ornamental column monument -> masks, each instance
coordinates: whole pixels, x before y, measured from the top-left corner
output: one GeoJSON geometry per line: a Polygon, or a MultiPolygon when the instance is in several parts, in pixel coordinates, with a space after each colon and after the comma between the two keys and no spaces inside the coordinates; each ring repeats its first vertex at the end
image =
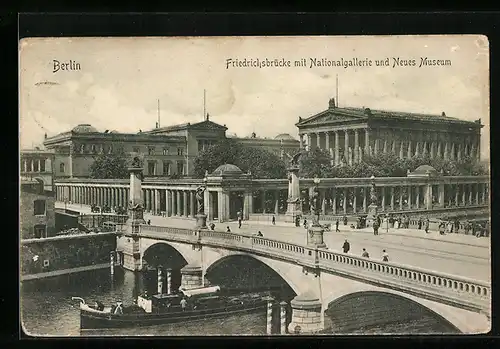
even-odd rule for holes
{"type": "Polygon", "coordinates": [[[144,211],[142,193],[142,177],[143,171],[142,160],[138,157],[134,157],[130,167],[128,169],[130,173],[130,188],[128,208],[128,219],[126,225],[126,236],[120,238],[125,239],[124,244],[125,245],[124,252],[124,268],[129,270],[136,271],[141,269],[141,260],[139,244],[139,239],[140,225],[145,224],[143,216],[144,211]]]}
{"type": "Polygon", "coordinates": [[[288,180],[289,182],[288,189],[287,210],[285,216],[285,221],[294,223],[302,215],[300,202],[300,198],[299,171],[299,166],[298,162],[302,153],[298,153],[291,157],[288,169],[288,180]]]}

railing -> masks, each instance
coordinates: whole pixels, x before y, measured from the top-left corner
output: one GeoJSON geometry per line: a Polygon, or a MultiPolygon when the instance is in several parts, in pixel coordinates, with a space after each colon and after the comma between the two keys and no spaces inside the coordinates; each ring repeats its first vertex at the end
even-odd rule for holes
{"type": "Polygon", "coordinates": [[[488,283],[452,275],[425,270],[414,267],[388,262],[379,262],[360,257],[352,256],[327,250],[270,239],[253,235],[231,233],[219,231],[205,230],[198,231],[187,229],[141,225],[140,235],[146,237],[222,247],[250,252],[268,257],[285,260],[304,266],[316,267],[322,270],[355,277],[368,282],[401,288],[421,294],[423,293],[435,298],[443,299],[475,309],[488,309],[490,300],[491,287],[488,283]]]}

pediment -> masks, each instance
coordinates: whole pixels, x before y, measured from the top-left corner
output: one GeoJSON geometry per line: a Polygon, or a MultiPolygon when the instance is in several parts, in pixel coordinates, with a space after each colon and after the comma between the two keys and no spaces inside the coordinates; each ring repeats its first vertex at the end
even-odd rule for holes
{"type": "Polygon", "coordinates": [[[225,130],[228,128],[224,126],[223,126],[209,120],[205,120],[205,121],[194,124],[191,124],[191,127],[194,128],[198,129],[215,130],[225,130]]]}
{"type": "Polygon", "coordinates": [[[316,125],[347,122],[350,121],[358,121],[364,118],[364,116],[358,115],[350,115],[346,113],[334,110],[327,110],[323,112],[312,117],[308,119],[303,120],[297,124],[299,125],[297,126],[316,125]]]}

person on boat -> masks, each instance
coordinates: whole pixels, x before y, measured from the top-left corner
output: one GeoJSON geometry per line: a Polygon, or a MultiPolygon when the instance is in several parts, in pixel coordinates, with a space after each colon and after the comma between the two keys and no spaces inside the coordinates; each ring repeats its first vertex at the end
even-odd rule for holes
{"type": "Polygon", "coordinates": [[[180,302],[181,307],[183,311],[185,311],[187,307],[187,300],[184,298],[182,298],[180,302]]]}
{"type": "Polygon", "coordinates": [[[123,315],[123,306],[122,302],[118,301],[117,300],[116,308],[114,310],[113,314],[116,315],[123,315]]]}
{"type": "Polygon", "coordinates": [[[95,309],[101,311],[105,310],[104,309],[104,304],[101,302],[97,300],[95,302],[95,309]]]}

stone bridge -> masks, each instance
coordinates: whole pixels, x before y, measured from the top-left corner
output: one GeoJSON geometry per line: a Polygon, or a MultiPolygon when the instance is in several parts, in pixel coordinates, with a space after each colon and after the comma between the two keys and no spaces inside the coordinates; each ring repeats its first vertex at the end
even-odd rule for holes
{"type": "Polygon", "coordinates": [[[201,286],[205,283],[205,275],[225,261],[233,263],[242,258],[252,258],[272,269],[293,291],[296,296],[291,302],[292,310],[291,322],[288,327],[291,332],[298,324],[303,332],[317,332],[323,330],[327,321],[348,321],[348,314],[358,311],[362,313],[358,320],[377,322],[377,311],[384,310],[397,320],[401,317],[415,316],[423,312],[436,317],[454,331],[465,333],[483,333],[490,330],[490,285],[484,282],[393,263],[376,261],[351,255],[333,252],[327,249],[289,243],[256,236],[207,230],[196,231],[188,229],[141,225],[139,234],[134,235],[128,234],[117,236],[117,250],[123,251],[125,268],[139,270],[146,264],[142,258],[155,246],[164,245],[169,250],[180,257],[180,265],[182,276],[181,286],[186,288],[201,286]],[[326,320],[325,313],[334,314],[326,320]]]}

